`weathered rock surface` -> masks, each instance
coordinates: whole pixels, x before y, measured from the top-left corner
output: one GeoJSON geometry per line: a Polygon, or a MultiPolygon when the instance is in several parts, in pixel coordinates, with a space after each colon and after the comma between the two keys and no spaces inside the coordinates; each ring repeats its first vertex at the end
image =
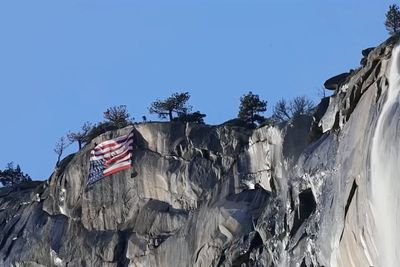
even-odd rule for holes
{"type": "MultiPolygon", "coordinates": [[[[281,182],[272,180],[282,178],[281,156],[282,140],[280,130],[266,127],[253,131],[242,128],[220,126],[216,127],[175,123],[150,123],[132,126],[113,132],[109,132],[97,138],[76,154],[63,161],[40,194],[40,201],[32,201],[36,198],[36,192],[13,192],[14,198],[1,198],[1,208],[0,261],[3,265],[19,264],[24,265],[35,264],[47,266],[207,266],[223,263],[224,251],[247,235],[249,246],[254,238],[261,239],[255,228],[259,217],[272,198],[271,184],[277,186],[281,182]],[[88,166],[89,153],[94,144],[129,132],[133,128],[135,135],[134,170],[138,174],[133,178],[130,171],[121,172],[99,182],[89,189],[85,188],[88,166]],[[23,202],[27,202],[26,206],[21,206],[23,202]]],[[[236,260],[243,251],[239,249],[226,258],[227,263],[236,260]]]]}
{"type": "Polygon", "coordinates": [[[346,82],[346,80],[350,75],[350,73],[346,72],[345,72],[330,78],[324,83],[324,87],[329,90],[337,90],[342,84],[346,82]]]}
{"type": "Polygon", "coordinates": [[[353,72],[338,82],[333,96],[322,101],[314,118],[300,117],[281,128],[268,126],[253,130],[226,125],[212,126],[175,123],[155,123],[139,124],[101,135],[77,153],[66,158],[48,181],[14,190],[0,189],[0,266],[373,266],[378,256],[373,243],[374,223],[370,205],[369,151],[374,130],[388,87],[388,66],[391,60],[391,52],[398,38],[394,37],[366,54],[365,66],[353,72]],[[85,184],[88,173],[89,153],[95,143],[125,134],[134,130],[134,171],[124,171],[104,179],[87,189],[85,184]]]}

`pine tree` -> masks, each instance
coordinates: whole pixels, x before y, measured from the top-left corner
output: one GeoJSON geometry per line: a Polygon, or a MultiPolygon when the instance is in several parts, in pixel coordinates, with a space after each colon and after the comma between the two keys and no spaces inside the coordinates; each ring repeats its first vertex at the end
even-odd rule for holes
{"type": "Polygon", "coordinates": [[[206,117],[206,115],[201,113],[200,111],[195,111],[197,112],[190,113],[186,113],[178,114],[180,115],[176,118],[174,118],[174,120],[179,121],[186,123],[191,123],[204,124],[204,117],[206,117]]]}
{"type": "Polygon", "coordinates": [[[249,123],[253,126],[255,122],[262,123],[265,119],[264,117],[259,114],[262,113],[266,111],[267,105],[267,101],[260,100],[259,96],[256,94],[254,94],[250,91],[249,93],[242,96],[240,100],[240,104],[238,117],[244,121],[249,123]]]}
{"type": "Polygon", "coordinates": [[[386,28],[391,35],[393,35],[400,31],[400,12],[399,7],[395,4],[392,5],[390,5],[389,8],[388,12],[386,14],[386,19],[385,24],[386,28]]]}
{"type": "Polygon", "coordinates": [[[30,176],[28,174],[24,174],[21,169],[20,165],[16,164],[18,165],[15,168],[13,162],[9,162],[3,172],[1,169],[0,172],[0,183],[4,186],[12,186],[17,185],[25,181],[30,181],[32,180],[30,176]]]}
{"type": "Polygon", "coordinates": [[[93,126],[90,122],[85,122],[82,126],[80,131],[74,132],[69,132],[67,135],[68,140],[72,143],[73,142],[77,142],[78,144],[79,150],[83,147],[81,146],[88,142],[88,133],[92,130],[93,126]]]}
{"type": "Polygon", "coordinates": [[[182,93],[175,93],[171,95],[171,96],[164,100],[157,100],[151,104],[150,109],[149,107],[149,112],[154,114],[158,114],[160,118],[164,119],[168,117],[170,121],[173,121],[175,112],[178,116],[182,114],[186,114],[190,112],[192,107],[186,103],[189,99],[191,95],[187,92],[182,93]]]}

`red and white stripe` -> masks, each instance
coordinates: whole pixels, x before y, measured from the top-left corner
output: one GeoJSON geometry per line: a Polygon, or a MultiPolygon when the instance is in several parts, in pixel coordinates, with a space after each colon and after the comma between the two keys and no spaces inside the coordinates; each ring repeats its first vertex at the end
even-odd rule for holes
{"type": "Polygon", "coordinates": [[[132,138],[128,138],[125,143],[115,145],[115,146],[111,148],[107,148],[103,150],[99,150],[97,153],[95,150],[92,150],[91,155],[91,160],[99,160],[103,159],[107,160],[116,156],[120,154],[125,152],[128,149],[132,147],[133,142],[132,138]]]}
{"type": "Polygon", "coordinates": [[[96,146],[91,152],[90,160],[93,161],[98,160],[102,160],[105,168],[103,172],[104,176],[109,176],[120,171],[125,170],[131,168],[132,161],[131,160],[132,155],[133,135],[132,131],[130,134],[119,137],[111,140],[105,141],[96,146]]]}

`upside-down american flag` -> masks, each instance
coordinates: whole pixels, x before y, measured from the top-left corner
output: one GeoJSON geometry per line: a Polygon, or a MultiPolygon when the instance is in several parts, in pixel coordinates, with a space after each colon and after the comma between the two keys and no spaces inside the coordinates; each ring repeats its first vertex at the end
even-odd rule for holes
{"type": "Polygon", "coordinates": [[[126,135],[100,143],[91,151],[90,160],[90,167],[87,185],[90,185],[102,179],[103,178],[124,170],[130,169],[132,165],[132,152],[133,136],[133,132],[126,135]]]}

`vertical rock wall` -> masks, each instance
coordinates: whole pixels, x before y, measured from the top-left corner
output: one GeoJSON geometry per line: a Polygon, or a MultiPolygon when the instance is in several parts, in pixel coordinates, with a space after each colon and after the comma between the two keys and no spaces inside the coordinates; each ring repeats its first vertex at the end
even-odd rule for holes
{"type": "Polygon", "coordinates": [[[330,87],[336,89],[327,106],[321,105],[313,119],[302,115],[281,128],[267,126],[254,130],[237,127],[196,125],[176,123],[155,123],[139,124],[101,135],[77,153],[66,158],[47,182],[22,186],[16,190],[0,189],[0,266],[7,266],[347,266],[375,266],[379,256],[375,241],[375,224],[371,201],[370,149],[378,118],[386,99],[391,52],[399,37],[393,37],[369,53],[363,60],[363,66],[343,76],[343,81],[330,87]],[[134,130],[133,170],[121,172],[100,181],[90,188],[86,188],[90,150],[98,143],[127,133],[134,130]]]}

